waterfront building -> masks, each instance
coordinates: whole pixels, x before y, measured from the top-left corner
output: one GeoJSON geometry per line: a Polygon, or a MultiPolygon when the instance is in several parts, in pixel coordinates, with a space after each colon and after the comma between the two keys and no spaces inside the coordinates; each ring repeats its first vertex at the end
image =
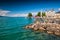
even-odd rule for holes
{"type": "Polygon", "coordinates": [[[56,11],[54,18],[60,18],[60,11],[58,11],[57,13],[56,11]]]}
{"type": "Polygon", "coordinates": [[[55,15],[55,11],[54,10],[50,10],[45,12],[46,14],[47,19],[49,16],[49,18],[53,18],[55,15]]]}

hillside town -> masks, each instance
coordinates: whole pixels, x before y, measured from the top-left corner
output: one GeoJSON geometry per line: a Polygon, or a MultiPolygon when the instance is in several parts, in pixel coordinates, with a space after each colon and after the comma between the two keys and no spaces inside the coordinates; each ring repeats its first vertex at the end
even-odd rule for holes
{"type": "Polygon", "coordinates": [[[41,11],[40,15],[37,16],[35,16],[35,20],[34,23],[26,26],[26,29],[32,29],[36,31],[40,31],[40,32],[43,31],[49,33],[49,34],[55,34],[55,35],[59,35],[60,36],[60,11],[56,12],[54,10],[47,11],[45,12],[45,16],[42,16],[42,14],[43,12],[41,11]],[[41,16],[40,16],[41,15],[41,16]]]}

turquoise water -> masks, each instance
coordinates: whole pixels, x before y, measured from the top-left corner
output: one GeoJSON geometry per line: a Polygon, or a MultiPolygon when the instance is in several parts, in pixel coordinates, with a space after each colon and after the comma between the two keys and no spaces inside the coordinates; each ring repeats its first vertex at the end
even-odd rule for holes
{"type": "Polygon", "coordinates": [[[50,34],[39,32],[28,29],[24,29],[25,26],[29,24],[33,23],[34,19],[30,19],[22,17],[0,17],[0,40],[60,40],[60,37],[58,36],[57,36],[50,34]]]}

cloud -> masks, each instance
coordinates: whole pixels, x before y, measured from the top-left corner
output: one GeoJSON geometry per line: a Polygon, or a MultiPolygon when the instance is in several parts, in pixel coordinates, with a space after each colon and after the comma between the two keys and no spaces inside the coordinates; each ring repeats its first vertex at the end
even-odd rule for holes
{"type": "Polygon", "coordinates": [[[37,15],[38,12],[32,12],[32,14],[33,16],[37,15]]]}
{"type": "Polygon", "coordinates": [[[0,16],[6,16],[8,12],[9,12],[11,11],[4,10],[0,10],[0,16]]]}
{"type": "Polygon", "coordinates": [[[58,10],[60,11],[60,7],[58,10]]]}
{"type": "MultiPolygon", "coordinates": [[[[10,14],[6,16],[13,17],[27,17],[28,15],[28,13],[20,13],[22,14],[18,13],[14,13],[16,14],[10,14]]],[[[37,13],[38,12],[32,12],[32,14],[34,17],[37,13]]]]}
{"type": "Polygon", "coordinates": [[[27,17],[28,14],[10,14],[12,15],[8,15],[11,17],[27,17]]]}
{"type": "MultiPolygon", "coordinates": [[[[0,16],[4,16],[15,17],[27,17],[28,13],[23,13],[19,14],[21,13],[17,13],[13,14],[15,13],[10,14],[6,14],[12,11],[4,10],[0,10],[0,16]]],[[[34,17],[37,13],[38,12],[31,12],[34,17]]]]}

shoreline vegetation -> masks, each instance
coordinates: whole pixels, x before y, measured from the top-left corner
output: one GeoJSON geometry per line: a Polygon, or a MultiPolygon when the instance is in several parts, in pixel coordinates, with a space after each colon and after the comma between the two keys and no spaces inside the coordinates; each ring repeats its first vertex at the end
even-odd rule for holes
{"type": "MultiPolygon", "coordinates": [[[[41,19],[40,18],[37,18],[34,23],[26,26],[25,28],[27,29],[31,29],[36,31],[45,32],[49,34],[54,34],[60,36],[60,24],[59,23],[53,22],[54,21],[49,19],[48,20],[45,18],[44,22],[41,22],[41,19],[43,19],[42,17],[41,19]],[[47,20],[46,22],[45,20],[47,20]],[[40,19],[40,20],[39,19],[40,19]],[[49,21],[48,21],[49,20],[49,21]]],[[[55,19],[54,20],[55,21],[55,19]]]]}

